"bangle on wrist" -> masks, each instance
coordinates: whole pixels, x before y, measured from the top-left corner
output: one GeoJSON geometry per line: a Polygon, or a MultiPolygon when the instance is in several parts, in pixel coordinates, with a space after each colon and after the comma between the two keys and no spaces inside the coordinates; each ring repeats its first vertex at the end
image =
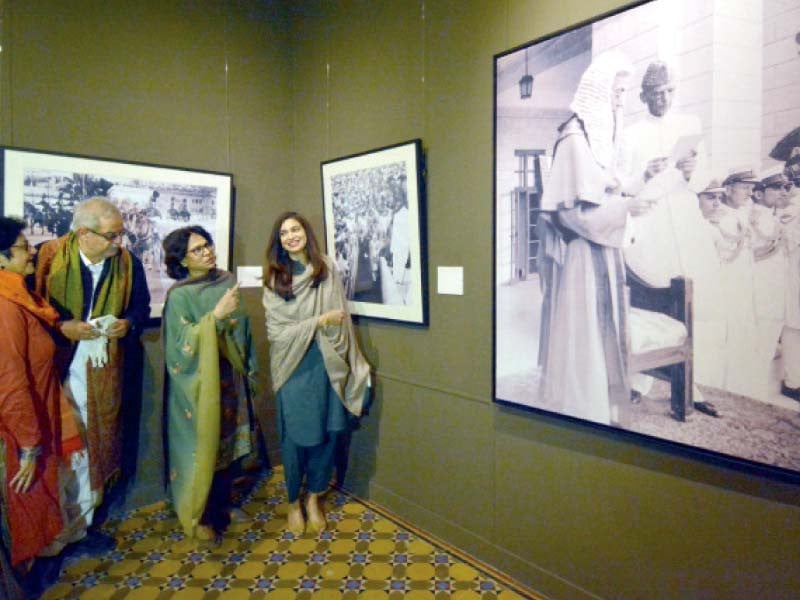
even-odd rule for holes
{"type": "Polygon", "coordinates": [[[31,447],[26,447],[20,448],[19,457],[21,461],[29,461],[35,459],[41,452],[41,448],[38,446],[31,447]]]}

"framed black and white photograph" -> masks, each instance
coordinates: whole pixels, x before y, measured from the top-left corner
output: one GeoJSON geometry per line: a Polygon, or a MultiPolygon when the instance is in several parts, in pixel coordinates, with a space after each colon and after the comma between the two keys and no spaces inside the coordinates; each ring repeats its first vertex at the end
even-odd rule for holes
{"type": "Polygon", "coordinates": [[[796,477],[800,470],[800,93],[800,1],[713,2],[654,0],[630,6],[494,56],[494,285],[493,394],[496,401],[632,433],[735,464],[796,477]]]}
{"type": "Polygon", "coordinates": [[[425,211],[421,140],[411,141],[323,162],[321,166],[327,253],[334,259],[342,278],[352,314],[419,325],[428,325],[427,272],[425,238],[425,211]]]}
{"type": "Polygon", "coordinates": [[[219,173],[13,148],[2,148],[2,215],[23,217],[28,224],[24,235],[35,245],[66,234],[69,230],[75,205],[85,199],[97,196],[105,197],[115,204],[122,213],[125,233],[122,244],[142,261],[152,299],[151,318],[161,317],[166,292],[174,281],[168,277],[163,261],[162,239],[171,231],[179,227],[194,224],[203,226],[213,235],[219,268],[230,269],[230,253],[232,206],[232,174],[219,173]]]}

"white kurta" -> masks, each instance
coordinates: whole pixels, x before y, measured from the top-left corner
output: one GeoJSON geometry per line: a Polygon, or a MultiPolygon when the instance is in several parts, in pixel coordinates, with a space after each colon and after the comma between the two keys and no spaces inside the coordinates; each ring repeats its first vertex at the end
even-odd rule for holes
{"type": "Polygon", "coordinates": [[[670,156],[677,142],[685,136],[694,136],[702,133],[700,121],[694,116],[668,113],[660,118],[649,115],[626,129],[621,161],[630,190],[656,202],[648,213],[631,218],[633,241],[624,251],[626,265],[644,282],[654,287],[668,287],[672,278],[682,276],[691,279],[693,288],[694,362],[694,378],[698,383],[718,387],[722,385],[723,362],[720,353],[725,344],[726,320],[719,307],[723,301],[721,293],[721,267],[714,243],[713,232],[701,213],[695,191],[703,186],[706,175],[706,156],[702,139],[697,146],[697,165],[688,183],[682,173],[672,166],[645,184],[644,175],[648,162],[657,158],[670,156]]]}
{"type": "MultiPolygon", "coordinates": [[[[703,133],[701,121],[696,116],[670,112],[661,117],[656,117],[648,113],[645,117],[625,129],[621,153],[620,171],[625,174],[627,187],[636,192],[645,185],[644,175],[648,162],[657,158],[669,158],[679,140],[685,137],[698,136],[703,133]]],[[[697,146],[696,167],[688,183],[689,188],[696,193],[702,190],[709,182],[711,178],[705,146],[701,138],[697,146]]]]}
{"type": "Polygon", "coordinates": [[[656,287],[668,287],[671,278],[677,275],[692,276],[688,271],[692,268],[699,279],[710,278],[709,286],[716,287],[714,280],[718,268],[710,258],[715,253],[711,242],[705,234],[704,220],[699,208],[696,192],[704,178],[706,158],[702,140],[698,144],[697,166],[688,182],[673,165],[646,183],[643,176],[649,161],[669,156],[676,144],[683,137],[702,134],[700,120],[693,116],[668,113],[660,118],[649,115],[625,130],[624,143],[620,156],[620,170],[625,173],[625,187],[629,191],[655,201],[652,209],[643,215],[632,217],[632,230],[636,240],[625,252],[626,264],[647,284],[656,287]]]}
{"type": "MultiPolygon", "coordinates": [[[[71,535],[73,539],[78,539],[84,535],[84,530],[92,524],[95,508],[101,501],[100,493],[91,489],[90,474],[90,458],[87,447],[72,454],[70,468],[64,470],[62,478],[65,487],[63,503],[68,522],[76,530],[71,535]]],[[[87,363],[90,359],[94,343],[88,340],[78,342],[72,359],[69,366],[68,376],[66,380],[77,408],[81,428],[85,430],[88,420],[87,363]]],[[[80,252],[81,259],[91,274],[92,280],[91,298],[93,298],[102,273],[104,262],[93,264],[80,252]]],[[[90,304],[89,315],[93,311],[90,304]]]]}

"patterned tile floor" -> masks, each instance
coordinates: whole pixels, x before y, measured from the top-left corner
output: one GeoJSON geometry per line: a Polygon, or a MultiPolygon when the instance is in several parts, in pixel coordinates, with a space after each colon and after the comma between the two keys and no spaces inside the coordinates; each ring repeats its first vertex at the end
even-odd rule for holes
{"type": "Polygon", "coordinates": [[[252,523],[231,524],[220,546],[212,550],[198,550],[183,534],[169,505],[162,503],[132,511],[123,520],[109,522],[106,528],[118,538],[118,549],[101,559],[85,559],[64,569],[58,582],[44,593],[42,599],[182,600],[186,599],[359,600],[473,600],[517,600],[526,596],[509,589],[511,583],[500,583],[483,568],[453,556],[451,552],[406,529],[338,490],[331,491],[326,498],[329,530],[320,534],[293,535],[286,528],[286,508],[283,475],[280,467],[256,486],[244,507],[253,517],[252,523]]]}

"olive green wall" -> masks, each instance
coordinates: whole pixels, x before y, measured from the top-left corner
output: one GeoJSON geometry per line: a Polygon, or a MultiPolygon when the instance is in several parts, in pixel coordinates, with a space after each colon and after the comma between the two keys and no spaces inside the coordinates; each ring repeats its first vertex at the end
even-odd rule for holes
{"type": "MultiPolygon", "coordinates": [[[[792,485],[600,430],[495,405],[491,402],[492,274],[492,56],[498,52],[616,7],[621,2],[590,0],[387,0],[335,2],[161,2],[5,0],[2,58],[0,140],[6,144],[235,173],[238,201],[235,222],[234,259],[237,264],[259,264],[269,223],[278,211],[293,205],[322,227],[319,161],[419,137],[427,154],[430,328],[420,329],[361,320],[357,332],[378,376],[375,406],[352,438],[345,486],[441,536],[552,598],[791,598],[800,594],[796,573],[800,572],[800,489],[792,485]],[[464,296],[436,296],[436,265],[464,265],[464,296]]],[[[146,333],[145,403],[155,404],[161,373],[157,331],[146,333]]],[[[248,289],[244,296],[253,319],[266,366],[258,293],[248,289]]],[[[153,413],[144,415],[142,441],[157,454],[153,413]]]]}
{"type": "Polygon", "coordinates": [[[288,23],[278,2],[207,2],[168,0],[130,2],[126,0],[5,0],[3,40],[2,143],[10,145],[233,173],[238,202],[235,217],[234,260],[240,264],[259,264],[273,207],[285,202],[291,186],[290,76],[288,23]]]}
{"type": "Polygon", "coordinates": [[[353,437],[345,486],[498,567],[553,598],[691,598],[796,597],[800,594],[798,544],[800,537],[800,491],[797,487],[701,460],[616,434],[492,404],[491,399],[493,165],[492,160],[493,54],[623,5],[609,0],[414,0],[333,2],[319,1],[293,2],[294,170],[293,190],[301,208],[320,220],[319,161],[420,137],[427,155],[430,323],[428,330],[364,321],[358,327],[366,353],[378,372],[378,395],[373,410],[353,437]],[[464,296],[436,295],[436,265],[464,265],[464,296]]]}
{"type": "MultiPolygon", "coordinates": [[[[259,265],[271,222],[290,196],[292,173],[291,79],[289,22],[281,2],[205,2],[173,0],[70,0],[7,0],[3,1],[2,63],[0,83],[0,140],[5,145],[232,173],[236,192],[233,247],[234,264],[259,265]]],[[[163,368],[158,329],[145,334],[144,401],[140,443],[144,449],[131,505],[160,497],[160,389],[163,368]]],[[[243,290],[244,303],[256,318],[254,328],[262,365],[266,365],[266,346],[259,290],[243,290]]],[[[273,405],[267,397],[263,413],[268,424],[274,422],[273,405]]],[[[278,444],[273,426],[266,437],[273,456],[278,444]]],[[[266,377],[261,375],[262,388],[267,389],[266,377]]]]}

